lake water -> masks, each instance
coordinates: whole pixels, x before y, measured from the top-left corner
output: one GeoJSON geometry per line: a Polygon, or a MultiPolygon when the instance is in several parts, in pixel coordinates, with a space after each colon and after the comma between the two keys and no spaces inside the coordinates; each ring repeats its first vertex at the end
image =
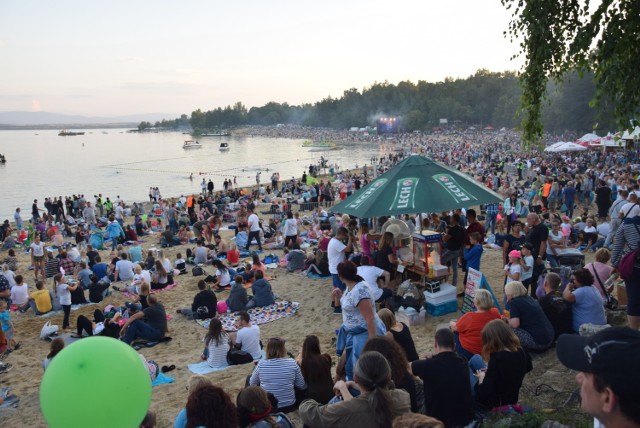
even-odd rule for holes
{"type": "Polygon", "coordinates": [[[200,183],[203,177],[214,181],[216,189],[221,189],[224,179],[235,177],[239,186],[255,184],[256,171],[262,171],[261,182],[267,184],[273,171],[278,171],[282,180],[295,176],[299,178],[312,162],[316,164],[322,154],[331,163],[347,169],[366,164],[373,155],[380,156],[381,150],[377,144],[355,143],[340,145],[344,149],[324,152],[313,152],[301,146],[303,140],[257,137],[201,137],[197,140],[204,146],[199,149],[183,150],[182,142],[192,137],[176,132],[154,133],[128,133],[120,129],[94,129],[81,136],[60,137],[57,130],[22,130],[0,131],[0,153],[6,155],[7,163],[0,166],[0,220],[11,219],[16,207],[21,207],[23,220],[29,219],[33,200],[37,198],[41,209],[45,197],[64,196],[83,193],[89,201],[93,201],[93,195],[100,193],[113,199],[118,195],[127,202],[148,200],[149,186],[158,187],[164,197],[200,192],[200,183]],[[218,151],[221,141],[229,142],[230,150],[226,152],[218,151]],[[188,179],[191,172],[194,176],[193,180],[188,179]]]}

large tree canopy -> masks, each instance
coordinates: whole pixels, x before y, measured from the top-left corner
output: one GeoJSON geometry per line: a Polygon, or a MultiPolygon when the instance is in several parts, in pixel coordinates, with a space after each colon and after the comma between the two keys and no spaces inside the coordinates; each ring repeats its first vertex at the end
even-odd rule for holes
{"type": "Polygon", "coordinates": [[[635,119],[640,109],[640,0],[603,0],[593,8],[589,0],[501,0],[503,5],[513,10],[512,20],[506,33],[513,40],[521,40],[519,55],[524,55],[526,61],[521,74],[522,90],[523,129],[525,142],[530,145],[539,142],[543,134],[542,115],[542,105],[549,79],[561,79],[568,70],[576,69],[581,72],[592,70],[595,76],[596,90],[591,104],[601,106],[610,101],[618,125],[628,128],[630,119],[635,119]]]}

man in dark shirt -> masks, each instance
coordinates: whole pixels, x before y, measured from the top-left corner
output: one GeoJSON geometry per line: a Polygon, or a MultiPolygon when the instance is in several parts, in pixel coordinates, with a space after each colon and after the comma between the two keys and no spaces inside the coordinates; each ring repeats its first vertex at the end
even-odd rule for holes
{"type": "Polygon", "coordinates": [[[157,297],[153,295],[149,295],[148,300],[149,306],[142,311],[131,316],[122,327],[120,332],[121,340],[130,345],[134,339],[142,339],[148,341],[160,341],[168,330],[167,325],[166,313],[164,306],[157,301],[157,297]]]}
{"type": "Polygon", "coordinates": [[[572,315],[572,309],[571,304],[564,299],[558,289],[561,282],[561,277],[557,274],[552,272],[545,275],[544,286],[546,295],[539,299],[539,303],[554,329],[555,337],[556,341],[561,334],[573,334],[572,315]]]}
{"type": "Polygon", "coordinates": [[[412,373],[422,379],[424,383],[425,402],[427,414],[440,420],[447,426],[466,426],[473,417],[474,402],[471,392],[469,367],[467,361],[456,353],[453,333],[447,329],[442,329],[435,332],[435,355],[431,358],[412,362],[410,366],[412,373]]]}
{"type": "Polygon", "coordinates": [[[191,308],[186,308],[178,309],[177,312],[190,318],[197,319],[208,319],[216,317],[217,305],[217,298],[215,293],[209,289],[207,289],[207,283],[203,280],[198,281],[198,288],[200,291],[195,296],[191,308]]]}
{"type": "Polygon", "coordinates": [[[465,230],[460,225],[460,214],[454,213],[451,217],[449,226],[446,234],[443,239],[446,244],[446,248],[441,257],[441,263],[444,264],[451,262],[451,267],[453,274],[451,283],[454,287],[457,286],[458,272],[458,260],[462,253],[465,235],[465,230]]]}
{"type": "MultiPolygon", "coordinates": [[[[527,222],[529,229],[527,234],[526,241],[532,245],[532,255],[534,258],[534,264],[531,284],[537,284],[538,279],[543,269],[546,253],[547,243],[549,232],[547,226],[540,222],[540,217],[534,213],[530,213],[527,217],[527,222]]],[[[535,287],[532,287],[532,296],[535,295],[535,287]]]]}
{"type": "Polygon", "coordinates": [[[600,219],[606,218],[610,207],[612,203],[611,195],[612,191],[604,180],[600,180],[599,185],[595,191],[596,196],[595,201],[598,208],[598,215],[600,219]]]}

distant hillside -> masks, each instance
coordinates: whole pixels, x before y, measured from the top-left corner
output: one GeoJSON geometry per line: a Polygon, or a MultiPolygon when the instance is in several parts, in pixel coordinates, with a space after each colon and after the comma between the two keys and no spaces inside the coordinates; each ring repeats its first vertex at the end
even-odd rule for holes
{"type": "Polygon", "coordinates": [[[76,126],[106,124],[125,124],[138,123],[142,121],[154,122],[167,118],[173,118],[180,117],[180,114],[166,113],[152,113],[105,117],[100,117],[76,115],[71,115],[47,112],[37,112],[13,111],[9,112],[0,112],[0,126],[5,125],[22,126],[57,125],[64,126],[68,128],[76,126]]]}

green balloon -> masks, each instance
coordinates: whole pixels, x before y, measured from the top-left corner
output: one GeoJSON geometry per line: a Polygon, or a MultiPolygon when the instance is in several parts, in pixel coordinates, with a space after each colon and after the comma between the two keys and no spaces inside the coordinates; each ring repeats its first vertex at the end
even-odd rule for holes
{"type": "Polygon", "coordinates": [[[137,352],[127,344],[113,338],[97,336],[77,341],[66,347],[54,358],[46,370],[41,383],[40,392],[41,411],[50,427],[55,428],[93,427],[97,428],[106,427],[133,428],[139,426],[149,408],[152,392],[151,379],[137,352]]]}

